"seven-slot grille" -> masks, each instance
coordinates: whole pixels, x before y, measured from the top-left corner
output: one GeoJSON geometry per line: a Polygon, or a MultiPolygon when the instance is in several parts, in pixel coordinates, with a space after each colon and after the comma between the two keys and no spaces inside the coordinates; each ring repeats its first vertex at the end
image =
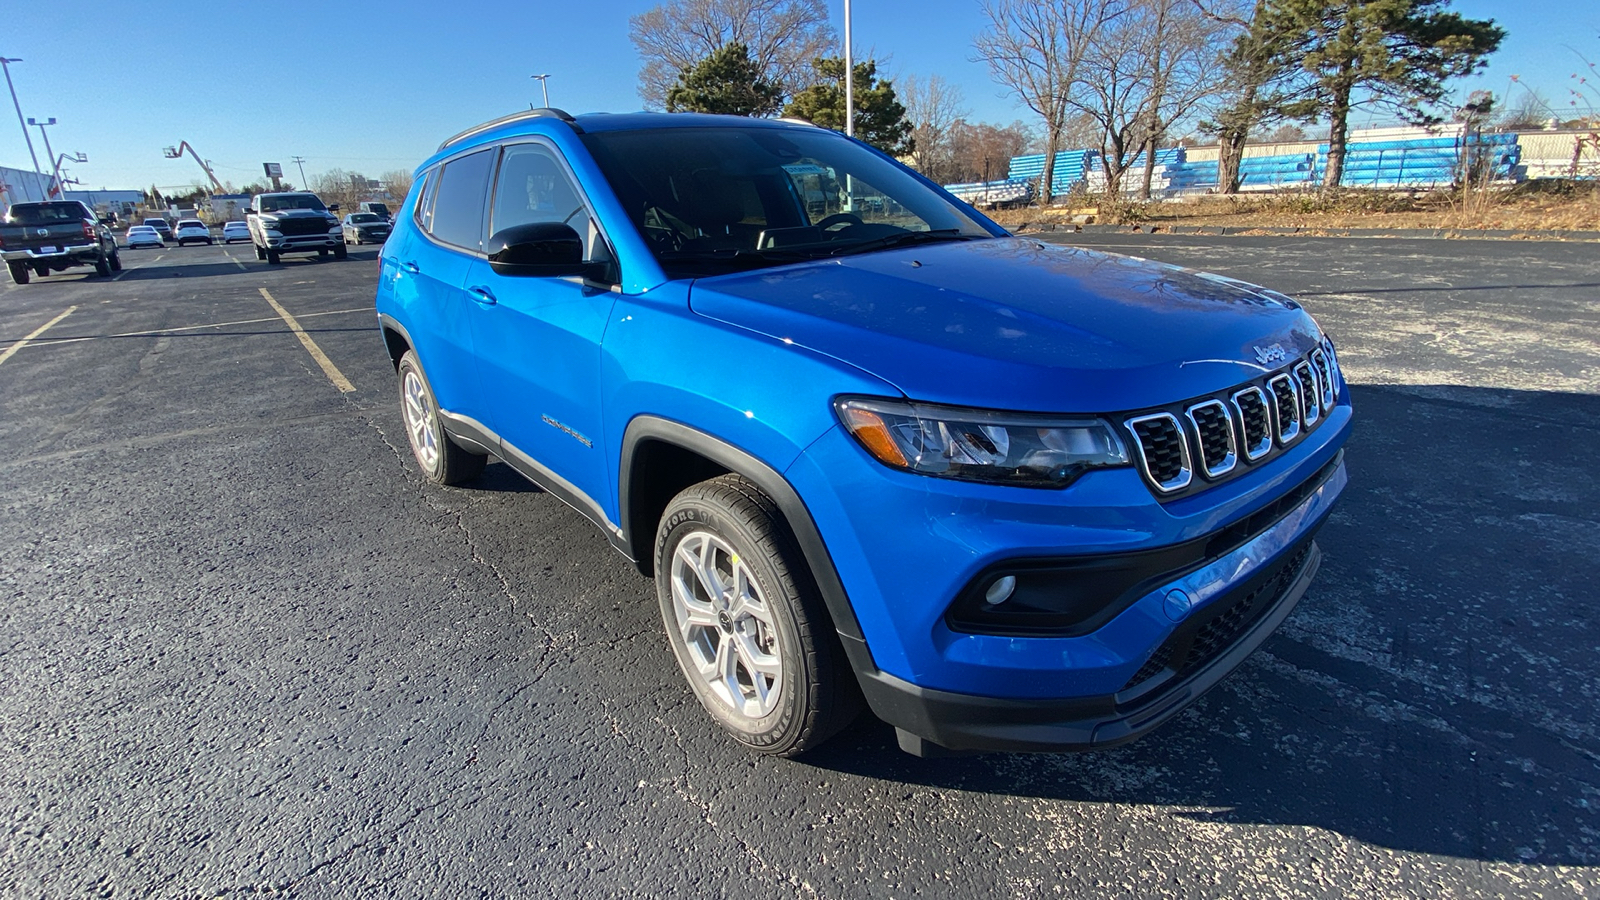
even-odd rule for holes
{"type": "Polygon", "coordinates": [[[1172,495],[1192,486],[1194,472],[1213,482],[1235,471],[1241,462],[1254,463],[1266,460],[1277,449],[1285,448],[1322,421],[1333,406],[1338,385],[1337,361],[1325,345],[1269,377],[1219,396],[1202,398],[1170,412],[1154,412],[1129,418],[1125,422],[1134,437],[1135,458],[1148,481],[1161,496],[1172,495]]]}

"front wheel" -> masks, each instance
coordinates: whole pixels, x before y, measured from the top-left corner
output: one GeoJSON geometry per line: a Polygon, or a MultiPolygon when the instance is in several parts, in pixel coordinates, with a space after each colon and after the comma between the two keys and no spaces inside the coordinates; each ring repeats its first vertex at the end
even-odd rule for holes
{"type": "Polygon", "coordinates": [[[112,271],[119,272],[123,270],[123,265],[120,259],[120,251],[113,251],[110,257],[110,267],[112,271]]]}
{"type": "Polygon", "coordinates": [[[445,432],[440,421],[438,405],[414,351],[407,350],[402,357],[398,371],[402,411],[410,446],[424,477],[429,481],[440,484],[459,484],[475,478],[483,471],[487,457],[466,450],[455,443],[445,432]]]}
{"type": "Polygon", "coordinates": [[[269,249],[265,251],[265,257],[267,262],[272,265],[280,264],[280,255],[278,251],[269,249]]]}
{"type": "Polygon", "coordinates": [[[258,245],[254,245],[253,244],[257,260],[260,261],[266,259],[266,252],[258,245]]]}
{"type": "Polygon", "coordinates": [[[334,248],[333,253],[334,260],[344,260],[348,258],[348,251],[346,247],[341,245],[334,248]]]}
{"type": "Polygon", "coordinates": [[[103,251],[95,261],[94,266],[96,274],[101,277],[109,277],[112,271],[109,258],[103,251]]]}
{"type": "Polygon", "coordinates": [[[740,744],[763,755],[794,756],[816,747],[847,725],[861,709],[861,698],[810,573],[775,503],[751,481],[736,475],[727,475],[686,488],[666,507],[657,532],[655,568],[658,597],[669,643],[700,704],[740,744]]]}

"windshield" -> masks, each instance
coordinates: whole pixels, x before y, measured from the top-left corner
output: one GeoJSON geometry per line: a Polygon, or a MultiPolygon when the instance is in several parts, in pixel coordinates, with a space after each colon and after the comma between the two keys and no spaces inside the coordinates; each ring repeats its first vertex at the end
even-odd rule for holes
{"type": "Polygon", "coordinates": [[[326,207],[317,196],[309,194],[263,196],[261,200],[261,210],[265,212],[299,209],[325,211],[326,207]]]}
{"type": "Polygon", "coordinates": [[[27,225],[46,225],[54,223],[81,221],[86,215],[83,206],[76,202],[53,202],[53,203],[19,204],[11,208],[8,217],[13,223],[27,225]]]}
{"type": "Polygon", "coordinates": [[[369,213],[362,213],[360,214],[353,214],[350,218],[352,223],[370,223],[385,222],[386,220],[377,215],[369,213]]]}
{"type": "Polygon", "coordinates": [[[671,277],[693,277],[924,242],[992,237],[988,230],[903,169],[834,132],[822,129],[712,127],[590,133],[582,138],[663,267],[671,277]]]}

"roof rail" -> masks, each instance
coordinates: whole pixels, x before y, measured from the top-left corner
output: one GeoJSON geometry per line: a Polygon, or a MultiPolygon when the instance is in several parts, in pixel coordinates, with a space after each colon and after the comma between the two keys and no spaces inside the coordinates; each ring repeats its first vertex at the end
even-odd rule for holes
{"type": "Polygon", "coordinates": [[[576,132],[583,133],[572,115],[558,108],[536,108],[515,112],[480,124],[467,129],[447,139],[437,149],[442,151],[473,136],[499,126],[523,120],[539,118],[557,118],[571,125],[576,132]]]}
{"type": "Polygon", "coordinates": [[[820,127],[814,123],[803,118],[788,116],[780,117],[776,120],[778,121],[813,127],[820,127]]]}

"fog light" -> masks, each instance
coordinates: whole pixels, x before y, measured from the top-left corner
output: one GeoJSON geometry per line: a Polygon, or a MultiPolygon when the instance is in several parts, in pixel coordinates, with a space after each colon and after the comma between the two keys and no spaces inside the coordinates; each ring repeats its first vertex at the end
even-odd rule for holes
{"type": "Polygon", "coordinates": [[[985,600],[991,606],[1001,604],[1011,597],[1016,587],[1016,577],[1008,575],[996,580],[990,585],[985,594],[985,600]]]}

